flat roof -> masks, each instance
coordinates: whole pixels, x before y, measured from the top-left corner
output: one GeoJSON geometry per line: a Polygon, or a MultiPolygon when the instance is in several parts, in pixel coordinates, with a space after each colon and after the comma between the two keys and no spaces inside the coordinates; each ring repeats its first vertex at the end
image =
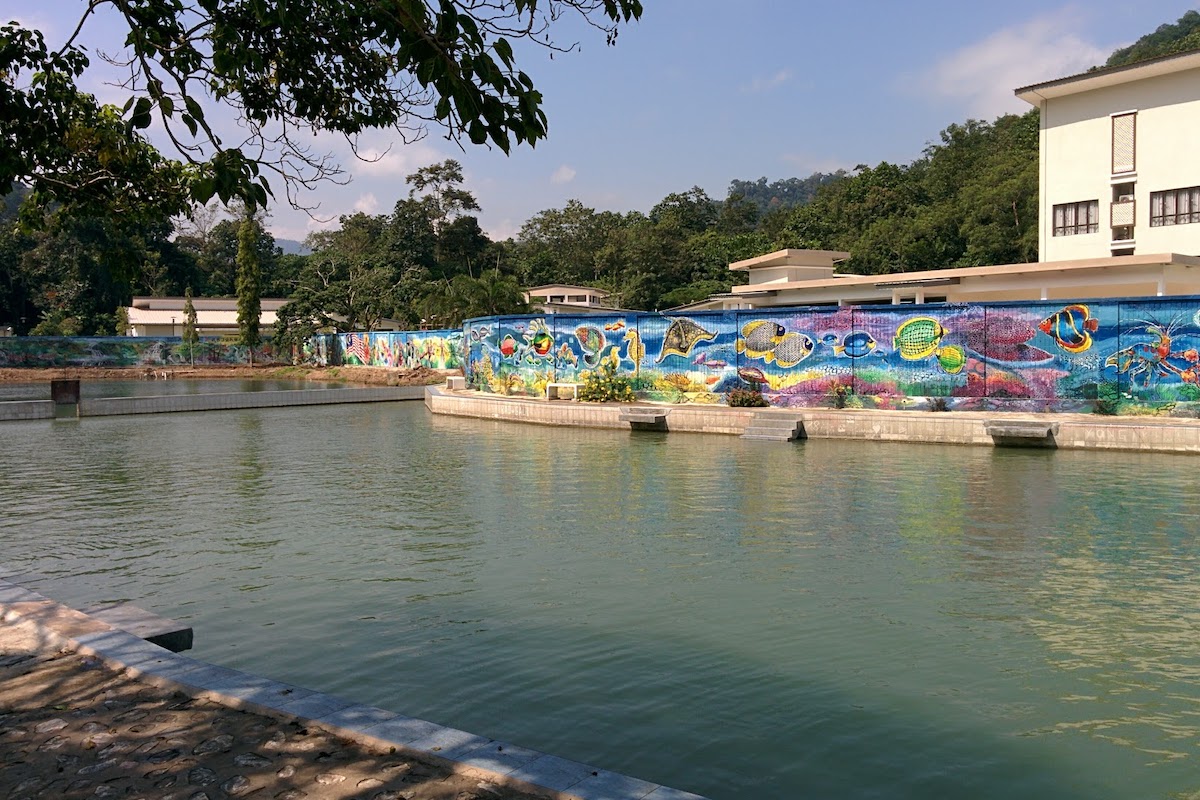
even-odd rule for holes
{"type": "Polygon", "coordinates": [[[1016,96],[1035,106],[1039,105],[1040,101],[1122,84],[1144,79],[1200,68],[1200,49],[1168,55],[1120,66],[1102,68],[1020,88],[1013,90],[1016,96]]]}
{"type": "Polygon", "coordinates": [[[784,249],[763,255],[735,262],[729,265],[730,270],[743,271],[760,268],[783,267],[809,268],[814,267],[833,268],[838,261],[849,259],[851,253],[842,251],[798,249],[784,249]]]}
{"type": "Polygon", "coordinates": [[[887,288],[906,285],[948,285],[964,278],[978,278],[994,276],[1036,275],[1051,273],[1134,267],[1158,267],[1174,265],[1200,268],[1200,257],[1169,253],[1044,262],[1036,262],[871,275],[844,274],[833,278],[765,284],[750,284],[732,287],[732,293],[740,297],[765,291],[775,292],[788,290],[856,286],[887,288]]]}
{"type": "Polygon", "coordinates": [[[524,290],[525,294],[539,291],[554,289],[571,290],[580,290],[608,296],[608,291],[596,287],[592,287],[563,284],[550,284],[529,288],[524,290]]]}

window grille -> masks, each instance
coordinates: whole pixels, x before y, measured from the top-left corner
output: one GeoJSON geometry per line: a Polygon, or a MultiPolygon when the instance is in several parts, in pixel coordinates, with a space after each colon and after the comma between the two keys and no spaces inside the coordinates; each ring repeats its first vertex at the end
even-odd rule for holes
{"type": "Polygon", "coordinates": [[[1093,233],[1098,232],[1098,209],[1099,205],[1098,200],[1093,200],[1055,205],[1053,209],[1053,236],[1063,236],[1093,233]]]}
{"type": "Polygon", "coordinates": [[[1116,174],[1135,171],[1136,167],[1135,153],[1136,147],[1136,112],[1112,116],[1112,173],[1116,174]]]}
{"type": "Polygon", "coordinates": [[[1200,222],[1200,186],[1150,193],[1150,227],[1157,227],[1200,222]]]}

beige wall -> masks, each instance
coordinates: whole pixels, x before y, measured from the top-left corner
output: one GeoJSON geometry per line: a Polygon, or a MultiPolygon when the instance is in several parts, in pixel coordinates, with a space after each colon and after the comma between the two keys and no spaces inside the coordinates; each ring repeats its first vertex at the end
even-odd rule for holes
{"type": "Polygon", "coordinates": [[[1052,261],[1108,256],[1112,249],[1109,213],[1113,183],[1122,181],[1111,173],[1111,114],[1137,110],[1136,178],[1135,199],[1135,252],[1200,254],[1200,223],[1150,228],[1150,192],[1200,185],[1200,153],[1195,146],[1200,123],[1200,70],[1191,70],[1043,101],[1042,105],[1040,242],[1039,261],[1052,261]],[[1052,209],[1055,204],[1098,199],[1099,203],[1099,232],[1092,234],[1053,237],[1052,209]]]}

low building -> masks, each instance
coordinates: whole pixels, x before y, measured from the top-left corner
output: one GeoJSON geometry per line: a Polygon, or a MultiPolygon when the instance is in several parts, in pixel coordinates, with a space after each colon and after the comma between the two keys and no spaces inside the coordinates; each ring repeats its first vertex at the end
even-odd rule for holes
{"type": "Polygon", "coordinates": [[[733,263],[729,269],[748,273],[749,283],[677,310],[749,309],[782,306],[811,306],[986,302],[1184,295],[1200,294],[1200,257],[1170,253],[1137,255],[869,275],[835,274],[836,263],[849,257],[846,252],[789,249],[733,263]]]}
{"type": "Polygon", "coordinates": [[[610,293],[599,288],[562,284],[553,284],[529,288],[524,291],[525,300],[537,311],[548,314],[561,313],[588,313],[614,310],[607,303],[610,293]]]}
{"type": "MultiPolygon", "coordinates": [[[[127,307],[128,323],[127,335],[144,337],[165,336],[181,336],[186,322],[186,316],[183,311],[186,299],[182,297],[134,297],[131,306],[127,307]]],[[[197,332],[202,337],[236,336],[238,332],[237,298],[219,298],[197,297],[192,300],[197,316],[197,332]]],[[[268,333],[274,328],[277,310],[288,301],[280,298],[261,298],[260,332],[268,333]]]]}

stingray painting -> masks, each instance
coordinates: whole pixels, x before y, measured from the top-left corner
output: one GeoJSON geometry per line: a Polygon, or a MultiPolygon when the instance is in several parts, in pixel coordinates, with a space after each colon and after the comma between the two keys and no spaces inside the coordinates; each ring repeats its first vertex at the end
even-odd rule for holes
{"type": "Polygon", "coordinates": [[[664,336],[662,346],[655,363],[661,363],[667,356],[674,355],[686,357],[698,342],[705,341],[710,341],[716,338],[717,333],[706,330],[690,319],[684,318],[677,318],[672,320],[664,336]]]}

